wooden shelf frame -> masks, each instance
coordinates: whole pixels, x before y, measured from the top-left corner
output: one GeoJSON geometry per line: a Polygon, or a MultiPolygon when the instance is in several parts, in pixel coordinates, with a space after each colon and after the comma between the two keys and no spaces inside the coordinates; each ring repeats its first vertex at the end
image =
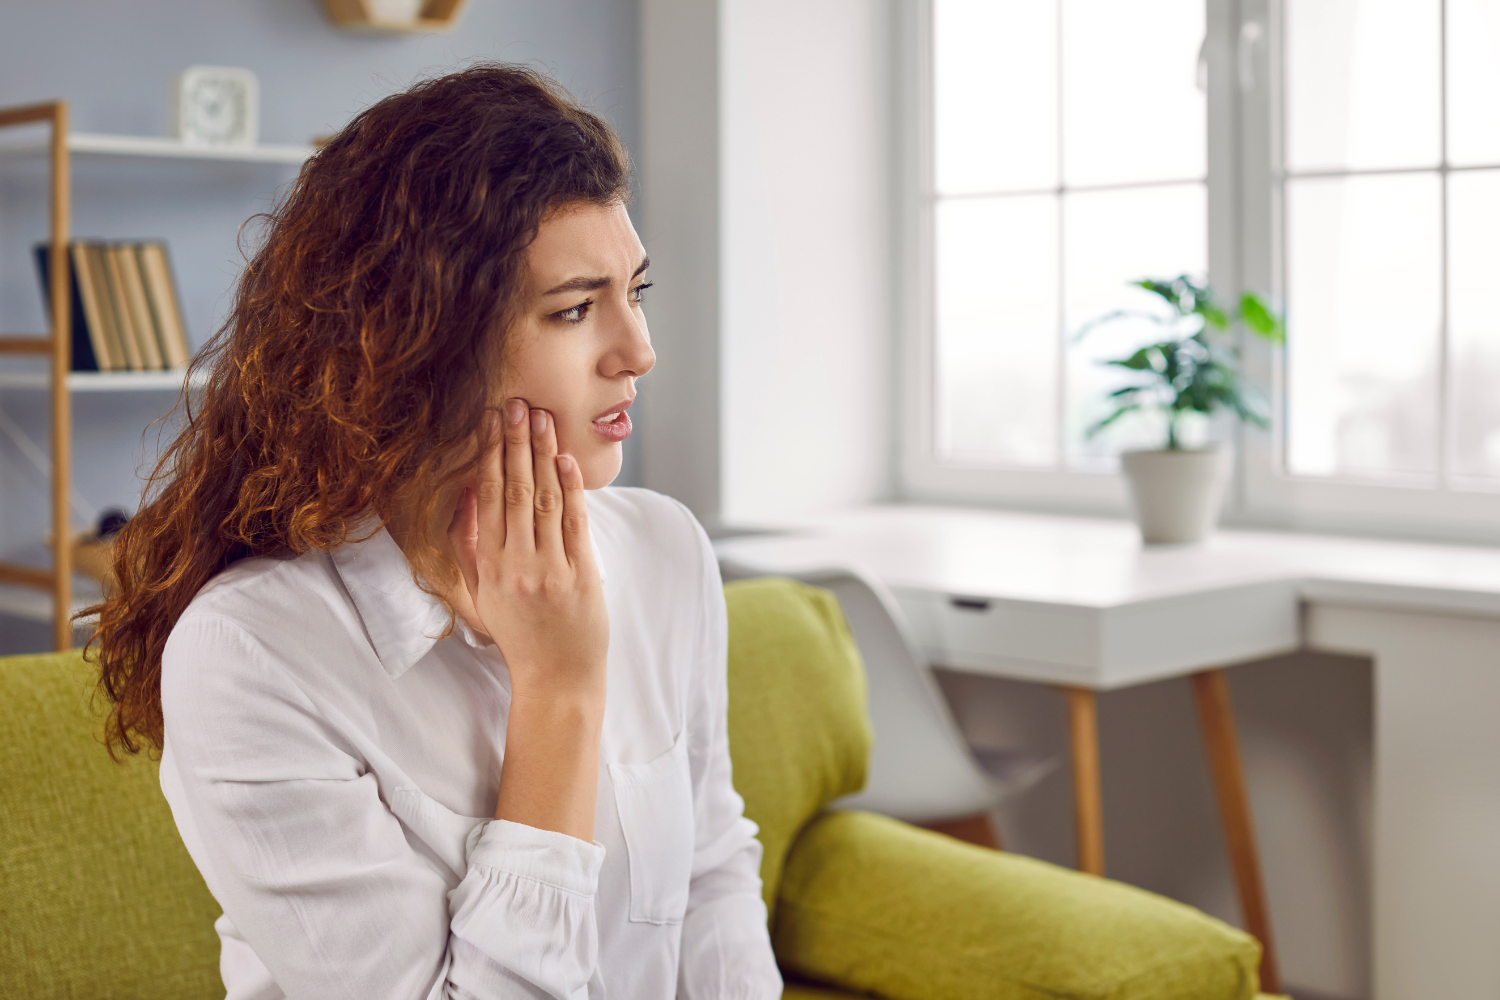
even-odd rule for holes
{"type": "Polygon", "coordinates": [[[72,411],[67,379],[71,368],[70,264],[67,250],[71,220],[69,112],[66,100],[0,109],[0,128],[40,124],[50,124],[49,173],[50,286],[49,290],[50,330],[45,337],[0,336],[0,354],[44,355],[51,358],[48,385],[51,407],[51,482],[53,566],[48,570],[0,562],[0,580],[52,591],[54,644],[59,651],[73,648],[74,638],[69,612],[72,605],[72,532],[70,506],[72,411]]]}

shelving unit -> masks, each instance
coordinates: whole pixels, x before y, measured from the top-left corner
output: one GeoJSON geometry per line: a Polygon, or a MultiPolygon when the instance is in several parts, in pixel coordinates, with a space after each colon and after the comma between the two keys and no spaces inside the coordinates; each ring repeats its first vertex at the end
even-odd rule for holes
{"type": "Polygon", "coordinates": [[[71,156],[117,156],[297,165],[316,152],[311,147],[291,146],[222,147],[189,145],[173,139],[70,132],[67,101],[0,109],[0,130],[41,125],[51,129],[47,142],[0,142],[0,156],[47,155],[50,259],[49,332],[41,334],[0,334],[0,354],[47,360],[48,371],[0,371],[0,390],[47,391],[52,419],[51,463],[52,567],[46,568],[0,561],[0,613],[53,623],[54,641],[59,651],[73,647],[72,612],[98,598],[81,585],[75,589],[71,544],[74,532],[70,512],[72,418],[71,395],[76,392],[179,391],[183,388],[184,371],[71,372],[70,265],[66,248],[70,236],[71,156]]]}

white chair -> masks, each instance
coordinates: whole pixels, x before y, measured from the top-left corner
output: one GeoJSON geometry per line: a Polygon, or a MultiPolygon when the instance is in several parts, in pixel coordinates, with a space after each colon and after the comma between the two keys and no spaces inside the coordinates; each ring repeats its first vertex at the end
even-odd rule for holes
{"type": "Polygon", "coordinates": [[[1057,761],[1013,750],[974,750],[966,744],[925,659],[921,656],[897,603],[885,585],[865,572],[847,567],[787,571],[720,558],[721,574],[728,580],[776,574],[830,590],[836,595],[861,653],[868,678],[868,704],[874,738],[865,790],[836,802],[839,807],[865,809],[981,842],[987,838],[964,822],[982,816],[993,846],[1000,846],[990,818],[997,804],[1031,787],[1055,767],[1057,761]]]}

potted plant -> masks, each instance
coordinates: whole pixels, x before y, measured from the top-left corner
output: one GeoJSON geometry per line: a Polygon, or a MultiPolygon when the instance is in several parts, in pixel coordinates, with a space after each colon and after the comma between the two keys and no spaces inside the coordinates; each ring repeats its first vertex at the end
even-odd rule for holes
{"type": "Polygon", "coordinates": [[[1218,305],[1209,286],[1184,275],[1168,280],[1143,279],[1132,284],[1160,297],[1169,308],[1162,313],[1120,309],[1090,322],[1079,331],[1080,338],[1094,328],[1126,317],[1150,320],[1163,330],[1163,338],[1124,357],[1101,362],[1139,375],[1139,380],[1109,393],[1113,411],[1087,428],[1086,437],[1094,436],[1129,413],[1155,410],[1166,417],[1164,448],[1124,452],[1121,457],[1138,523],[1146,543],[1189,543],[1201,540],[1215,522],[1229,475],[1229,454],[1223,447],[1184,448],[1181,435],[1183,418],[1191,413],[1209,416],[1223,410],[1259,427],[1269,426],[1261,396],[1242,382],[1239,353],[1226,334],[1235,321],[1272,343],[1284,343],[1285,323],[1257,294],[1246,292],[1232,312],[1218,305]]]}

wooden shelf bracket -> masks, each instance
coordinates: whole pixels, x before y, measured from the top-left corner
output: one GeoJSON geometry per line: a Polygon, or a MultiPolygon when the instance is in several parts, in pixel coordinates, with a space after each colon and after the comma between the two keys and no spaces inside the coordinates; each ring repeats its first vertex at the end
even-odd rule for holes
{"type": "Polygon", "coordinates": [[[40,124],[50,124],[49,163],[50,329],[45,337],[0,336],[0,353],[41,355],[50,357],[49,383],[52,457],[51,484],[53,565],[51,571],[0,563],[0,580],[52,590],[54,643],[58,651],[72,648],[74,641],[70,612],[72,604],[72,529],[69,503],[71,471],[71,399],[66,379],[71,368],[70,292],[71,282],[67,249],[70,229],[71,179],[68,143],[68,106],[65,100],[0,109],[0,128],[40,124]]]}

